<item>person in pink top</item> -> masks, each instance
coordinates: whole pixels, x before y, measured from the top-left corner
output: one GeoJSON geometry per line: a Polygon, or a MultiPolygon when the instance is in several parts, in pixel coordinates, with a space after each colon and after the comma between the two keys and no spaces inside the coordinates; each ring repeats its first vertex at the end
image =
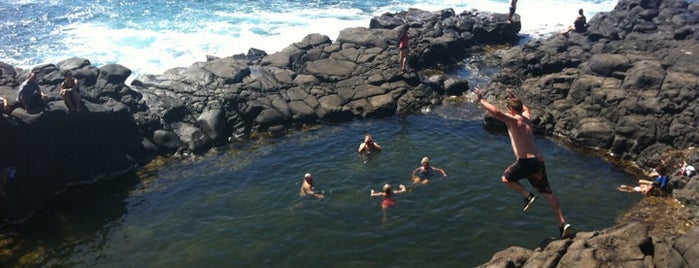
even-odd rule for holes
{"type": "Polygon", "coordinates": [[[400,36],[399,47],[399,61],[401,68],[402,71],[407,72],[407,58],[409,54],[409,38],[410,36],[408,32],[409,27],[405,26],[400,36]]]}
{"type": "Polygon", "coordinates": [[[392,191],[392,186],[389,184],[385,184],[382,191],[381,192],[377,192],[372,189],[371,188],[371,192],[370,196],[383,196],[384,198],[382,202],[382,208],[386,208],[393,207],[396,205],[394,198],[393,200],[393,195],[402,193],[406,191],[406,187],[403,184],[399,185],[399,189],[394,191],[393,189],[392,191]]]}
{"type": "Polygon", "coordinates": [[[569,237],[572,226],[565,222],[559,201],[552,191],[546,174],[544,160],[536,147],[530,115],[529,108],[520,101],[508,87],[507,92],[509,97],[507,114],[483,99],[483,93],[480,89],[476,88],[475,93],[477,97],[477,102],[483,106],[489,113],[499,120],[506,124],[512,147],[516,160],[505,170],[501,181],[524,196],[524,204],[523,211],[526,211],[536,201],[536,196],[523,187],[518,181],[526,177],[532,186],[547,199],[559,223],[559,230],[561,238],[569,237]]]}

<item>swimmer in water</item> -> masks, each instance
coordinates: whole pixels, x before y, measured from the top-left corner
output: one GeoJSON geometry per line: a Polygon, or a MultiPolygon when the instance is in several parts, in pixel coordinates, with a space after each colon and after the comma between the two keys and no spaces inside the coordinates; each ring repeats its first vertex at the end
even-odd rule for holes
{"type": "Polygon", "coordinates": [[[313,181],[313,177],[311,173],[306,173],[304,177],[304,180],[302,186],[300,190],[300,195],[303,196],[311,196],[319,199],[323,199],[325,196],[321,193],[316,192],[314,188],[313,181]]]}
{"type": "Polygon", "coordinates": [[[412,174],[414,184],[427,184],[429,180],[428,179],[432,172],[433,171],[441,172],[442,176],[447,176],[446,172],[443,169],[431,166],[430,161],[428,157],[423,157],[421,161],[421,166],[415,169],[412,174]]]}
{"type": "Polygon", "coordinates": [[[371,189],[371,193],[370,196],[383,196],[384,198],[382,202],[382,208],[386,208],[393,207],[397,204],[393,198],[393,195],[402,193],[406,192],[406,188],[403,184],[399,185],[399,189],[394,191],[393,189],[392,191],[392,186],[389,184],[385,184],[383,188],[383,191],[379,192],[377,192],[373,189],[371,189]]]}
{"type": "Polygon", "coordinates": [[[380,144],[376,142],[370,134],[367,134],[364,139],[364,141],[360,144],[358,149],[358,153],[365,154],[373,152],[378,152],[382,151],[382,148],[380,144]]]}

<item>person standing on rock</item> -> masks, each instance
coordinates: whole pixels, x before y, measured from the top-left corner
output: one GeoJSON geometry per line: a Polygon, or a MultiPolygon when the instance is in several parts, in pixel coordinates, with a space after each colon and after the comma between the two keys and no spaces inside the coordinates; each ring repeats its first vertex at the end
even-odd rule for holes
{"type": "Polygon", "coordinates": [[[400,39],[399,44],[399,63],[403,72],[407,72],[407,60],[409,53],[409,37],[410,37],[408,32],[409,28],[406,24],[401,31],[400,39]]]}
{"type": "Polygon", "coordinates": [[[511,0],[509,9],[509,13],[507,18],[507,22],[510,23],[512,22],[512,18],[515,13],[516,10],[517,0],[511,0]]]}
{"type": "Polygon", "coordinates": [[[537,149],[535,143],[532,125],[530,119],[530,113],[528,107],[520,101],[508,87],[507,91],[509,98],[508,105],[509,113],[505,113],[501,111],[496,107],[483,99],[483,93],[480,89],[476,88],[477,101],[492,115],[506,124],[510,138],[513,151],[517,160],[509,166],[505,171],[502,177],[502,182],[511,188],[517,191],[524,196],[524,204],[523,211],[526,211],[533,204],[536,199],[535,195],[527,190],[518,182],[520,179],[527,178],[531,185],[547,199],[558,221],[560,237],[563,238],[570,236],[571,226],[565,222],[559,201],[552,191],[548,181],[543,158],[537,149]]]}

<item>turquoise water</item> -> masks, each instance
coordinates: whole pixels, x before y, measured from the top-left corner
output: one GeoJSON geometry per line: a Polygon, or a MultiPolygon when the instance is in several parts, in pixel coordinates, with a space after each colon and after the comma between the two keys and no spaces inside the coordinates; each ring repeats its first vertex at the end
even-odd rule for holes
{"type": "MultiPolygon", "coordinates": [[[[426,114],[377,120],[357,121],[310,130],[221,151],[195,160],[175,160],[140,177],[130,176],[92,186],[81,186],[67,192],[49,208],[52,212],[49,218],[62,223],[36,227],[34,244],[44,249],[43,265],[83,267],[470,267],[487,262],[493,253],[515,245],[534,249],[545,239],[558,235],[555,219],[544,198],[525,213],[521,211],[523,198],[500,182],[500,174],[514,158],[506,134],[484,131],[480,111],[473,103],[439,106],[426,114]],[[428,185],[409,187],[409,192],[395,196],[398,206],[385,212],[380,208],[381,198],[369,196],[370,189],[378,189],[385,183],[409,185],[411,173],[423,156],[429,156],[434,166],[446,169],[448,177],[434,177],[428,185]],[[365,162],[355,152],[365,133],[371,133],[386,151],[365,162]],[[301,198],[298,193],[305,172],[314,173],[316,188],[325,192],[327,198],[323,200],[301,198]]],[[[614,225],[615,217],[638,201],[639,195],[617,192],[615,187],[632,179],[628,175],[598,158],[580,155],[551,140],[539,138],[537,142],[544,155],[553,189],[562,203],[565,216],[577,231],[590,231],[614,225]]]]}

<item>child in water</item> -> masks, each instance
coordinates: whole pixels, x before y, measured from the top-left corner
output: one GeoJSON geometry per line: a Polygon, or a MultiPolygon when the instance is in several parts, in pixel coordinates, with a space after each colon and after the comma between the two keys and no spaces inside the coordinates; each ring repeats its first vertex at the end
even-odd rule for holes
{"type": "Polygon", "coordinates": [[[370,196],[382,196],[385,198],[382,202],[382,208],[394,207],[396,203],[395,202],[392,197],[394,194],[398,194],[402,193],[406,191],[406,187],[403,184],[399,185],[399,189],[395,191],[392,190],[392,186],[389,184],[385,184],[382,192],[377,192],[373,189],[371,189],[371,193],[370,196]]]}

